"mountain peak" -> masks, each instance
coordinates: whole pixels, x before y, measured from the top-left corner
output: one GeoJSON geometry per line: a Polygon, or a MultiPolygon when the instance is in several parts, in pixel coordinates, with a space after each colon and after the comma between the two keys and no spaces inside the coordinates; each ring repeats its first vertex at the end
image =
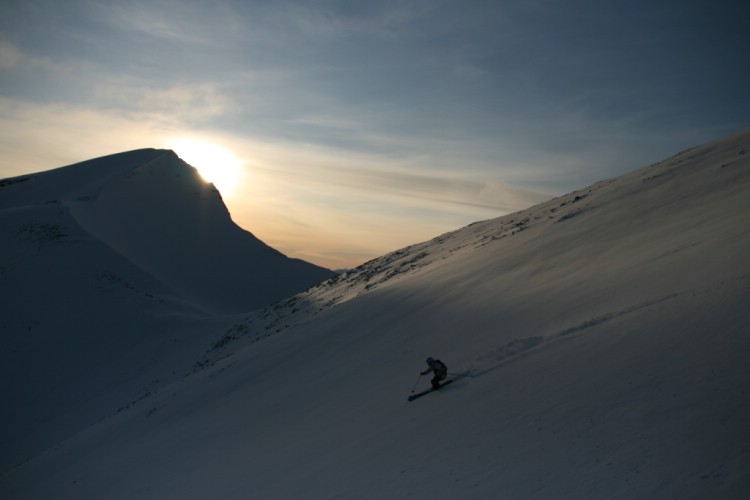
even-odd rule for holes
{"type": "Polygon", "coordinates": [[[188,299],[217,312],[242,312],[263,306],[301,290],[333,275],[330,271],[300,260],[287,258],[235,224],[215,187],[202,179],[197,170],[179,158],[173,150],[138,149],[94,159],[44,172],[7,180],[3,185],[2,208],[39,206],[53,202],[63,207],[83,229],[188,299]]]}

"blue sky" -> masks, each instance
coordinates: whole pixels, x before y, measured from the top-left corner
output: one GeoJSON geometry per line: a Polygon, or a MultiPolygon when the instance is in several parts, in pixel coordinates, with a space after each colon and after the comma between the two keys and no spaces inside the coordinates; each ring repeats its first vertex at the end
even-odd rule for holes
{"type": "Polygon", "coordinates": [[[736,1],[447,1],[158,1],[128,2],[4,0],[0,8],[0,177],[13,176],[140,147],[173,148],[185,158],[192,148],[203,152],[202,172],[231,162],[233,174],[215,179],[236,221],[284,253],[332,267],[345,267],[479,220],[497,216],[658,160],[687,148],[750,126],[750,38],[747,27],[750,9],[736,1]]]}

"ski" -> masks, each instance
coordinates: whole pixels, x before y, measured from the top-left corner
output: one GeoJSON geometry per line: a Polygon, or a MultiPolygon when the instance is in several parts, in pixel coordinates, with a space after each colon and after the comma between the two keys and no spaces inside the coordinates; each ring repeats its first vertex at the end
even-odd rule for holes
{"type": "Polygon", "coordinates": [[[431,388],[426,390],[422,392],[411,395],[408,397],[408,401],[412,401],[426,395],[439,389],[449,384],[455,380],[456,379],[449,379],[444,382],[436,389],[431,388]]]}

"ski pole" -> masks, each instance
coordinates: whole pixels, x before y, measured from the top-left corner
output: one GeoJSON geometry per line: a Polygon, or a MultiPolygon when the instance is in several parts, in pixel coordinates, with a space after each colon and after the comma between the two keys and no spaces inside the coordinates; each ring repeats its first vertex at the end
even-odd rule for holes
{"type": "Polygon", "coordinates": [[[420,373],[411,391],[413,393],[415,390],[418,383],[422,376],[422,374],[420,373]]]}

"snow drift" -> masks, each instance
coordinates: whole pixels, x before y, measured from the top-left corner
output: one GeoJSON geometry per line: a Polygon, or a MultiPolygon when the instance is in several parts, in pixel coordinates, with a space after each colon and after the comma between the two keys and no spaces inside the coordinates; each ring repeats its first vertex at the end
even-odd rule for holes
{"type": "Polygon", "coordinates": [[[750,403],[748,398],[750,339],[750,155],[750,131],[687,151],[616,179],[607,180],[512,215],[475,224],[386,255],[312,289],[245,316],[217,333],[186,378],[160,384],[138,401],[1,475],[0,494],[15,498],[557,498],[740,498],[750,489],[750,403]],[[417,377],[428,355],[444,360],[457,381],[415,402],[406,402],[414,382],[421,389],[429,383],[417,377]]]}

